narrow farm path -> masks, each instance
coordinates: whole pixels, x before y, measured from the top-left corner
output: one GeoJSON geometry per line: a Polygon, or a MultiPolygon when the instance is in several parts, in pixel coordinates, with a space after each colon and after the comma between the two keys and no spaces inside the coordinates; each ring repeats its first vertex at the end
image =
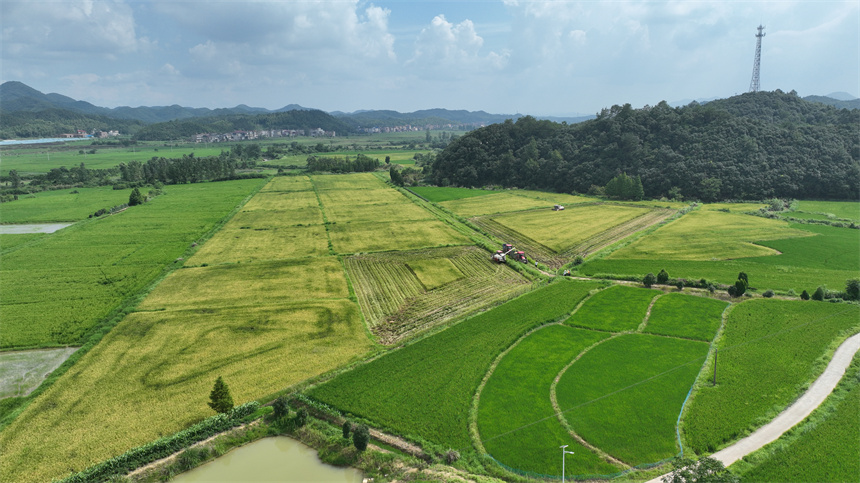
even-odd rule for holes
{"type": "Polygon", "coordinates": [[[645,328],[650,318],[651,313],[654,306],[657,301],[660,297],[665,294],[661,293],[654,296],[649,305],[646,311],[646,314],[641,323],[636,330],[637,333],[641,333],[645,328]]]}
{"type": "MultiPolygon", "coordinates": [[[[836,350],[833,357],[823,373],[802,396],[770,422],[736,443],[715,453],[711,456],[720,461],[727,467],[747,455],[774,441],[787,431],[802,421],[828,397],[844,375],[854,356],[860,349],[860,332],[845,340],[836,350]]],[[[658,483],[662,481],[663,475],[646,483],[658,483]]]]}

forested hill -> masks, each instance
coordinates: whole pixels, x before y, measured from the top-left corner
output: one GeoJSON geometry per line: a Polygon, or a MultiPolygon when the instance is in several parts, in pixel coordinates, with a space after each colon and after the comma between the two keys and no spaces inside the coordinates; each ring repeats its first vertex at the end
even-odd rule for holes
{"type": "Polygon", "coordinates": [[[860,110],[847,110],[805,101],[795,95],[776,92],[749,93],[704,104],[673,108],[664,102],[652,107],[633,109],[628,105],[604,109],[596,119],[573,125],[559,124],[527,117],[482,128],[460,137],[437,156],[429,179],[439,185],[477,186],[494,185],[585,193],[593,186],[605,186],[609,180],[621,173],[641,177],[646,197],[653,198],[668,195],[671,190],[687,198],[708,201],[723,199],[762,199],[775,196],[801,198],[860,199],[860,110]]]}
{"type": "Polygon", "coordinates": [[[252,115],[236,115],[189,119],[152,124],[145,127],[136,133],[134,137],[139,140],[165,140],[186,139],[196,134],[205,133],[224,133],[238,130],[285,129],[301,129],[307,131],[318,128],[328,131],[334,131],[339,135],[352,132],[355,128],[324,112],[316,110],[296,110],[286,112],[252,115]]]}

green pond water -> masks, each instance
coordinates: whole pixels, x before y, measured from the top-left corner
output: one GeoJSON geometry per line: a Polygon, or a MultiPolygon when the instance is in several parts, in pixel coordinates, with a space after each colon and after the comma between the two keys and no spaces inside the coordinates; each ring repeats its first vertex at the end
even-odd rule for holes
{"type": "Polygon", "coordinates": [[[223,482],[277,482],[300,483],[361,483],[363,479],[362,472],[353,468],[340,468],[324,464],[318,459],[316,451],[296,441],[286,437],[272,437],[262,439],[234,450],[206,464],[178,476],[170,481],[178,483],[223,482]]]}

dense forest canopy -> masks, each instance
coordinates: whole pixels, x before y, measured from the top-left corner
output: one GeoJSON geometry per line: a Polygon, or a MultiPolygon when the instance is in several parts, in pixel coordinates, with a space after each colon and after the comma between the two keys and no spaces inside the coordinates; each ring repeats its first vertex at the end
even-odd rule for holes
{"type": "Polygon", "coordinates": [[[100,130],[104,131],[117,130],[123,134],[132,134],[144,126],[140,121],[111,119],[101,115],[85,114],[63,109],[50,109],[38,111],[19,111],[13,112],[3,109],[0,113],[0,138],[5,139],[49,137],[57,137],[65,133],[73,133],[79,128],[87,131],[100,130]]]}
{"type": "Polygon", "coordinates": [[[776,196],[783,197],[833,199],[860,199],[860,110],[847,110],[805,101],[794,94],[777,91],[749,93],[701,105],[695,104],[673,109],[666,102],[634,110],[629,104],[605,109],[594,120],[572,125],[562,124],[526,117],[482,128],[457,139],[438,155],[432,167],[430,180],[437,185],[518,187],[548,189],[560,192],[587,192],[593,186],[604,186],[613,178],[622,173],[641,179],[646,197],[655,198],[671,194],[707,201],[723,199],[762,199],[776,196]]]}

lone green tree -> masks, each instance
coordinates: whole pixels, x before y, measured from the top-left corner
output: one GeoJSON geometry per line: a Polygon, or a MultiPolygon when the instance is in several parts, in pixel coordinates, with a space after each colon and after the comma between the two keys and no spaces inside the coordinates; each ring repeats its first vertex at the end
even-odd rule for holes
{"type": "Polygon", "coordinates": [[[145,200],[139,189],[136,186],[132,191],[129,198],[128,205],[130,206],[134,206],[138,205],[143,204],[145,200]]]}
{"type": "Polygon", "coordinates": [[[210,394],[210,401],[208,404],[212,409],[218,413],[225,413],[231,410],[234,405],[233,400],[229,392],[229,388],[223,380],[221,376],[219,376],[216,381],[210,394]]]}
{"type": "Polygon", "coordinates": [[[803,290],[800,296],[801,299],[804,300],[809,300],[810,298],[810,296],[807,290],[803,290]]]}
{"type": "Polygon", "coordinates": [[[668,283],[669,275],[665,269],[661,269],[661,270],[657,275],[657,283],[664,284],[668,283]]]}
{"type": "Polygon", "coordinates": [[[9,174],[9,178],[11,185],[12,189],[16,189],[20,187],[21,179],[16,170],[10,170],[9,174]]]}
{"type": "Polygon", "coordinates": [[[642,282],[644,286],[650,288],[657,281],[657,277],[652,273],[648,273],[643,277],[643,281],[642,282]]]}
{"type": "Polygon", "coordinates": [[[826,293],[825,289],[823,286],[819,286],[811,296],[812,300],[821,301],[823,301],[825,297],[826,293]]]}
{"type": "Polygon", "coordinates": [[[357,450],[361,451],[365,451],[370,440],[370,436],[368,427],[364,425],[360,425],[354,430],[352,436],[353,444],[357,450]]]}
{"type": "Polygon", "coordinates": [[[274,416],[276,419],[280,419],[288,415],[289,411],[289,406],[288,399],[285,395],[280,396],[273,402],[274,416]]]}

